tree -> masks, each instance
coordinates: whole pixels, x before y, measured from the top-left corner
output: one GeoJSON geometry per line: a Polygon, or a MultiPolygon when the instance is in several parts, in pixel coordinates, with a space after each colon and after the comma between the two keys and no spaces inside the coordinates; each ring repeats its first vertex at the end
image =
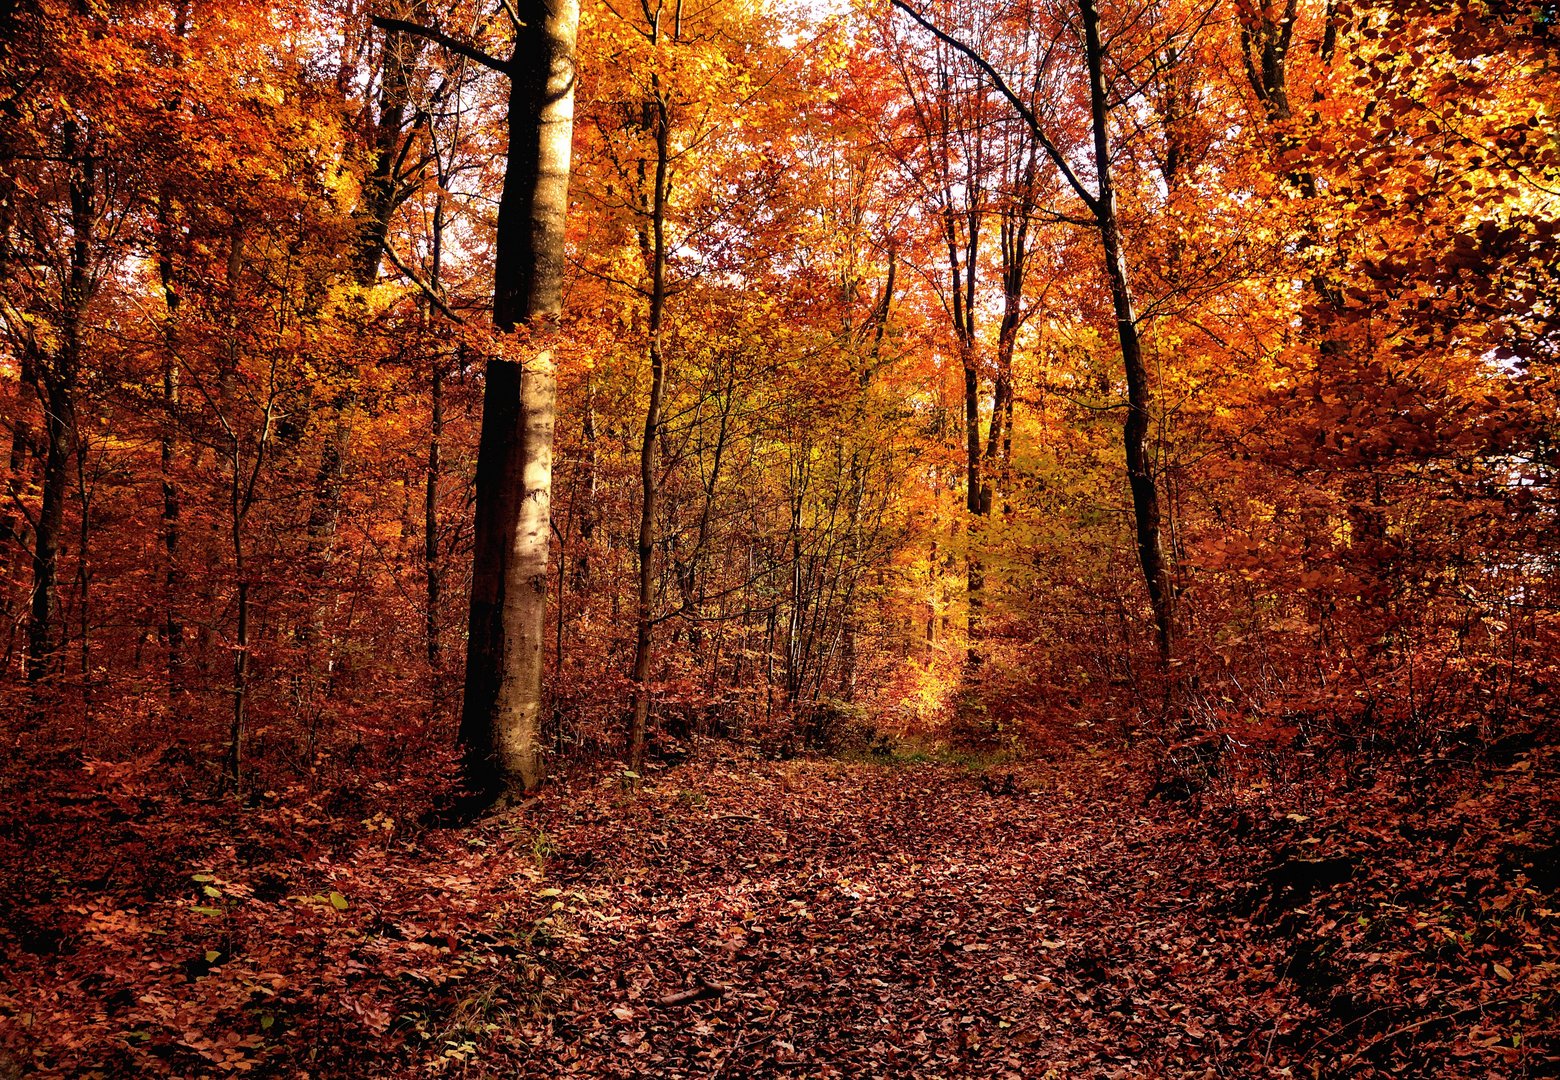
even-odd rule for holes
{"type": "Polygon", "coordinates": [[[942,28],[907,0],[892,1],[921,27],[972,61],[992,82],[1028,125],[1035,139],[1090,214],[1087,220],[1099,236],[1127,384],[1128,406],[1123,432],[1126,470],[1133,503],[1137,550],[1157,629],[1161,666],[1168,672],[1172,651],[1173,625],[1173,595],[1169,569],[1161,537],[1161,512],[1149,438],[1153,396],[1143,355],[1139,321],[1133,297],[1130,266],[1126,257],[1116,189],[1112,180],[1112,152],[1110,126],[1111,91],[1105,71],[1106,55],[1096,0],[1077,0],[1080,19],[1094,189],[1087,188],[1029,98],[1021,97],[983,54],[942,28]]]}
{"type": "Polygon", "coordinates": [[[460,729],[468,788],[484,798],[498,797],[509,787],[536,788],[544,773],[541,716],[556,377],[553,344],[563,306],[564,251],[575,84],[574,49],[579,20],[578,0],[526,0],[506,7],[513,29],[511,53],[505,61],[434,29],[401,20],[375,17],[380,28],[422,36],[509,78],[507,158],[495,242],[493,317],[498,332],[508,335],[524,327],[528,356],[503,355],[521,348],[515,337],[502,340],[486,367],[482,423],[477,470],[473,570],[464,697],[460,729]]]}

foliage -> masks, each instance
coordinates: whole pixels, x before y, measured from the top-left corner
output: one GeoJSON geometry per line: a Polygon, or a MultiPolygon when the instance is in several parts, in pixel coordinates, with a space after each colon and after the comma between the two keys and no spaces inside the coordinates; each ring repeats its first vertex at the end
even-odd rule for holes
{"type": "Polygon", "coordinates": [[[1553,977],[1551,756],[1560,647],[1555,364],[1560,355],[1560,43],[1552,7],[1459,0],[957,0],[941,4],[583,3],[564,318],[546,341],[489,329],[508,82],[476,59],[513,41],[506,5],[386,0],[372,14],[437,25],[435,38],[378,29],[359,3],[33,0],[0,6],[0,703],[4,732],[0,1023],[15,1064],[49,1074],[314,1070],[340,1053],[370,1072],[473,1071],[546,1048],[578,1069],[742,1072],[760,1058],[813,1069],[806,1032],[860,1070],[1119,1070],[1542,1073],[1553,977]],[[552,348],[559,375],[547,609],[547,754],[565,776],[540,810],[446,832],[472,550],[473,475],[485,362],[552,348]],[[639,952],[740,982],[740,1019],[695,995],[699,1030],[648,1020],[639,952]],[[1143,401],[1174,648],[1162,653],[1123,446],[1124,422],[1143,401]],[[994,780],[978,793],[946,764],[1036,761],[1054,807],[994,780]],[[1034,871],[1057,889],[1067,933],[1024,924],[1020,878],[1034,871]],[[912,956],[940,981],[891,992],[896,1028],[863,989],[912,956]],[[967,946],[1008,935],[1034,970],[1006,982],[967,946]],[[1121,266],[1105,262],[1094,191],[1108,161],[1121,266]],[[1148,385],[1129,388],[1119,291],[1127,282],[1148,385]],[[635,704],[649,702],[650,765],[618,766],[635,704]],[[828,1034],[816,998],[836,987],[853,1035],[828,1034]],[[678,783],[695,805],[673,804],[660,777],[700,747],[678,783]],[[1013,1051],[1000,998],[1040,1034],[1013,1051]],[[1157,798],[1142,808],[1111,800],[1125,773],[1157,798]],[[1089,12],[1102,22],[1101,87],[1090,83],[1089,12]],[[965,902],[987,863],[1005,872],[983,906],[965,902]],[[976,927],[951,951],[935,935],[945,917],[976,927]],[[640,620],[656,642],[643,678],[634,669],[640,620]],[[679,889],[714,899],[697,911],[661,902],[679,889]],[[937,854],[945,887],[905,870],[937,854]],[[807,753],[841,753],[852,766],[788,763],[807,753]]]}

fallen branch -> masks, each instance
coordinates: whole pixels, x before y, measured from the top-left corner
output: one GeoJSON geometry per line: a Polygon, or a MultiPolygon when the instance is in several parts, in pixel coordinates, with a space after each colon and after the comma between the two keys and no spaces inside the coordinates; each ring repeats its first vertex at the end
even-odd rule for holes
{"type": "Polygon", "coordinates": [[[728,991],[727,987],[710,982],[700,975],[696,987],[664,996],[655,1003],[661,1007],[678,1007],[699,1001],[723,997],[728,991]]]}

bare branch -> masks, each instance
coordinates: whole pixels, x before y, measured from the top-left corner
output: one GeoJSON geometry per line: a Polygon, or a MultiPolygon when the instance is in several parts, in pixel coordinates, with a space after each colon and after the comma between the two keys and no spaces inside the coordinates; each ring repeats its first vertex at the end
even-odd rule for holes
{"type": "Polygon", "coordinates": [[[388,242],[385,246],[385,254],[389,261],[422,292],[433,305],[447,317],[459,324],[465,325],[465,318],[450,308],[444,298],[406,263],[388,242]]]}
{"type": "Polygon", "coordinates": [[[517,34],[523,31],[527,27],[518,12],[510,0],[501,0],[502,8],[508,16],[512,26],[517,34]]]}
{"type": "Polygon", "coordinates": [[[1010,87],[993,65],[972,47],[938,27],[904,0],[892,0],[893,6],[904,12],[921,27],[963,55],[983,71],[1029,126],[1036,139],[1092,214],[1099,215],[1099,199],[1087,190],[1055,144],[1051,141],[1033,110],[1010,87]]]}
{"type": "Polygon", "coordinates": [[[470,44],[458,40],[436,29],[405,20],[375,15],[371,20],[373,24],[383,30],[399,32],[421,37],[434,42],[453,52],[502,74],[512,74],[511,65],[492,56],[470,44]]]}

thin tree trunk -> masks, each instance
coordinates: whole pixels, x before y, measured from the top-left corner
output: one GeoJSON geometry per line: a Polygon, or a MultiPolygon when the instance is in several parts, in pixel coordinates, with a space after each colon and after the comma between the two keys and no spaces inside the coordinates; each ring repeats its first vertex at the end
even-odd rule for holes
{"type": "MultiPolygon", "coordinates": [[[[438,711],[443,699],[442,641],[439,611],[442,587],[442,573],[438,508],[439,491],[442,474],[442,445],[444,433],[444,362],[435,348],[431,366],[430,411],[430,434],[425,478],[424,521],[425,617],[426,653],[429,665],[434,709],[438,711]]],[[[432,218],[432,246],[429,284],[435,295],[442,291],[442,262],[445,222],[444,201],[447,179],[441,162],[439,170],[439,185],[432,218]]],[[[432,319],[432,311],[425,308],[428,318],[432,319]]]]}
{"type": "Polygon", "coordinates": [[[175,284],[169,200],[165,192],[159,203],[159,269],[166,307],[162,380],[163,414],[159,436],[160,482],[162,500],[161,525],[164,557],[163,636],[166,653],[166,675],[170,705],[181,691],[181,671],[184,661],[184,627],[179,615],[179,591],[182,579],[179,562],[181,504],[174,473],[176,454],[176,432],[181,399],[177,320],[181,298],[175,284]]]}
{"type": "Polygon", "coordinates": [[[982,532],[980,519],[984,516],[981,446],[976,295],[982,215],[978,184],[981,162],[978,154],[970,173],[970,205],[967,215],[962,274],[957,243],[957,231],[950,211],[946,228],[952,278],[953,314],[963,370],[964,431],[966,475],[967,547],[965,554],[966,588],[966,666],[973,671],[981,665],[982,655],[979,642],[983,632],[984,570],[978,551],[982,532]]]}
{"type": "Polygon", "coordinates": [[[69,272],[60,298],[63,315],[62,339],[53,358],[39,358],[37,370],[39,399],[45,413],[46,446],[40,512],[35,534],[29,627],[28,679],[34,683],[57,672],[63,629],[59,626],[58,563],[70,466],[76,448],[76,386],[80,365],[85,316],[91,290],[89,267],[93,237],[93,202],[96,192],[95,164],[91,154],[83,151],[79,129],[74,122],[65,123],[62,155],[70,165],[69,198],[72,241],[69,257],[69,272]]]}
{"type": "Polygon", "coordinates": [[[89,718],[91,702],[90,577],[91,500],[87,466],[89,447],[86,439],[78,431],[75,443],[75,460],[79,513],[78,517],[76,575],[79,615],[79,671],[82,681],[83,720],[89,718]]]}
{"type": "Polygon", "coordinates": [[[268,383],[267,399],[255,438],[253,463],[246,471],[243,466],[241,441],[230,413],[228,423],[230,446],[230,527],[236,586],[236,628],[233,656],[232,710],[227,758],[224,780],[237,792],[241,786],[250,658],[250,631],[253,585],[244,541],[247,520],[256,500],[259,480],[268,459],[277,399],[276,361],[273,357],[268,383]]]}
{"type": "Polygon", "coordinates": [[[253,586],[245,543],[245,530],[249,513],[255,504],[259,480],[267,462],[277,399],[277,358],[273,355],[267,382],[267,397],[254,438],[253,461],[247,471],[243,464],[243,446],[236,414],[236,397],[230,384],[236,381],[239,352],[238,282],[243,268],[244,232],[235,230],[229,255],[227,284],[230,334],[221,400],[223,417],[229,444],[229,523],[236,589],[236,627],[233,652],[232,710],[224,780],[236,793],[241,790],[250,667],[250,629],[253,586]]]}
{"type": "Polygon", "coordinates": [[[443,663],[439,612],[442,586],[442,571],[439,535],[438,497],[442,472],[442,446],[444,425],[443,363],[436,357],[432,372],[431,401],[431,427],[425,479],[424,522],[425,621],[426,655],[434,684],[433,695],[436,706],[441,699],[443,663]]]}
{"type": "Polygon", "coordinates": [[[1109,95],[1104,72],[1105,48],[1102,42],[1097,0],[1077,0],[1084,27],[1085,58],[1088,70],[1097,193],[1091,195],[1058,147],[1048,136],[1035,110],[1008,85],[1001,72],[971,47],[941,29],[907,0],[892,0],[893,6],[976,64],[1024,119],[1038,143],[1089,210],[1101,239],[1128,386],[1129,408],[1124,430],[1126,468],[1133,503],[1137,549],[1155,620],[1162,671],[1168,673],[1172,659],[1173,594],[1160,534],[1161,512],[1148,442],[1152,394],[1144,365],[1131,289],[1128,265],[1122,247],[1115,192],[1112,183],[1108,125],[1109,95]]]}
{"type": "Polygon", "coordinates": [[[235,538],[234,550],[238,576],[237,589],[237,630],[235,639],[231,715],[227,758],[224,771],[226,781],[232,784],[235,791],[239,788],[243,763],[243,741],[247,701],[249,604],[249,584],[243,562],[241,541],[235,538]]]}
{"type": "MultiPolygon", "coordinates": [[[[951,209],[952,197],[948,179],[944,180],[945,228],[951,273],[952,311],[963,370],[965,467],[966,471],[967,546],[965,553],[966,589],[966,666],[972,673],[983,661],[980,645],[984,618],[984,568],[978,552],[982,537],[983,498],[976,295],[983,214],[984,142],[977,131],[965,181],[966,207],[962,267],[958,243],[957,217],[951,209]]],[[[944,116],[944,126],[951,122],[944,116]]]]}
{"type": "Polygon", "coordinates": [[[46,375],[39,382],[39,399],[45,414],[45,451],[41,490],[41,504],[35,530],[32,563],[32,585],[28,634],[27,680],[36,683],[55,674],[58,666],[59,636],[58,564],[75,430],[73,389],[46,375]]]}
{"type": "Polygon", "coordinates": [[[576,593],[584,593],[589,587],[591,576],[591,559],[597,524],[598,457],[596,444],[595,391],[593,373],[587,371],[585,379],[585,396],[582,438],[584,445],[586,474],[578,512],[580,541],[573,572],[573,588],[576,593]]]}
{"type": "Polygon", "coordinates": [[[1122,353],[1128,391],[1128,412],[1124,430],[1126,468],[1134,510],[1137,549],[1155,620],[1162,668],[1168,673],[1173,647],[1173,596],[1161,538],[1161,511],[1149,444],[1152,393],[1143,359],[1127,261],[1121,243],[1116,194],[1111,181],[1107,93],[1099,16],[1095,0],[1078,0],[1084,23],[1086,56],[1089,72],[1095,167],[1100,189],[1095,209],[1122,353]]]}
{"type": "MultiPolygon", "coordinates": [[[[181,394],[178,319],[182,298],[177,284],[172,199],[166,188],[159,193],[157,212],[158,271],[165,304],[162,379],[163,412],[159,433],[160,492],[162,497],[161,522],[164,565],[163,584],[163,638],[169,707],[176,705],[182,688],[181,674],[184,663],[184,626],[179,614],[179,595],[183,577],[179,561],[181,501],[174,473],[181,394]]],[[[180,37],[187,35],[190,11],[187,0],[175,4],[175,34],[180,37]]]]}
{"type": "Polygon", "coordinates": [[[998,492],[1005,493],[1009,473],[1013,396],[1013,361],[1018,335],[1027,315],[1024,309],[1024,293],[1029,259],[1030,227],[1036,203],[1036,150],[1032,142],[1009,150],[1023,155],[1011,179],[1012,187],[1000,224],[1001,275],[1003,287],[1003,308],[997,344],[997,372],[994,388],[992,414],[984,456],[987,463],[982,491],[982,514],[990,516],[998,492]]]}
{"type": "Polygon", "coordinates": [[[651,367],[651,385],[640,449],[641,506],[637,546],[638,582],[636,609],[636,643],[632,674],[634,689],[628,744],[628,768],[639,773],[643,769],[650,702],[649,680],[653,640],[654,530],[657,497],[656,442],[660,427],[665,375],[662,333],[666,294],[666,247],[665,226],[669,155],[669,119],[667,101],[657,88],[654,134],[656,157],[652,196],[649,319],[649,355],[651,367]]]}

